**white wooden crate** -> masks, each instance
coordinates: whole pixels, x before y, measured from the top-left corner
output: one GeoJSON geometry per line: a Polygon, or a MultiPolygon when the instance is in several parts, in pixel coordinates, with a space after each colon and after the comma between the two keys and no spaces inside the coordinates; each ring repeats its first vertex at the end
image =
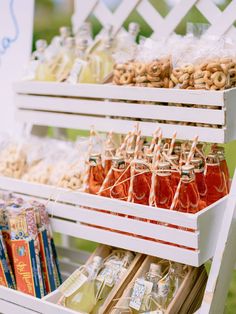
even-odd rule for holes
{"type": "Polygon", "coordinates": [[[73,85],[65,83],[41,82],[19,82],[15,84],[17,112],[17,120],[26,123],[30,123],[38,125],[80,129],[89,129],[93,124],[97,130],[109,132],[111,128],[116,133],[128,133],[133,127],[135,121],[140,121],[140,125],[143,135],[150,136],[159,125],[162,129],[164,136],[168,138],[176,131],[178,139],[191,139],[198,134],[200,141],[223,143],[236,138],[236,126],[232,121],[236,113],[236,108],[234,101],[236,94],[236,88],[224,91],[211,91],[146,88],[108,85],[84,84],[73,85]],[[194,122],[194,126],[189,124],[194,122]]]}
{"type": "Polygon", "coordinates": [[[47,204],[51,218],[53,230],[68,235],[114,246],[183,263],[194,266],[199,266],[208,260],[213,256],[217,239],[217,235],[220,228],[227,196],[224,198],[196,214],[188,214],[126,202],[80,192],[74,192],[59,188],[27,182],[10,178],[0,177],[0,188],[10,190],[19,194],[23,193],[25,198],[29,197],[33,197],[47,204]],[[129,218],[109,213],[105,213],[101,210],[108,210],[113,213],[162,222],[162,225],[129,218]],[[163,242],[158,242],[134,236],[133,234],[148,238],[156,239],[163,242]],[[168,227],[168,224],[177,226],[184,230],[168,227]],[[172,245],[163,243],[171,241],[172,245]],[[192,232],[185,229],[190,229],[195,230],[192,232]]]}

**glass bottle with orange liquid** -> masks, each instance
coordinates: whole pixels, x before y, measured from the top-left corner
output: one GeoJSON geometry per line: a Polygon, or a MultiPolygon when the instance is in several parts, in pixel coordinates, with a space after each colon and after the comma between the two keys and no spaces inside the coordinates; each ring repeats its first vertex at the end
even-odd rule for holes
{"type": "Polygon", "coordinates": [[[97,153],[94,153],[93,155],[92,153],[89,159],[89,167],[88,186],[88,192],[92,194],[97,194],[99,191],[105,178],[104,171],[102,164],[101,154],[97,153]]]}
{"type": "Polygon", "coordinates": [[[227,193],[229,193],[230,187],[230,176],[228,167],[225,156],[225,152],[224,147],[218,146],[213,149],[213,153],[216,153],[219,159],[221,169],[224,174],[225,179],[227,188],[227,193]]]}
{"type": "Polygon", "coordinates": [[[132,202],[144,205],[148,205],[149,203],[149,197],[151,186],[151,180],[152,174],[150,169],[146,163],[145,160],[140,159],[135,161],[134,170],[133,176],[134,174],[133,183],[132,202]]]}
{"type": "Polygon", "coordinates": [[[157,207],[169,209],[172,203],[173,197],[174,197],[174,193],[173,188],[171,182],[171,178],[170,163],[168,162],[160,162],[158,165],[157,176],[156,174],[155,185],[155,202],[157,207]]]}
{"type": "Polygon", "coordinates": [[[194,166],[194,170],[196,182],[198,189],[201,201],[200,202],[201,208],[202,208],[206,207],[206,203],[207,189],[204,172],[205,169],[204,166],[202,159],[198,158],[194,158],[191,160],[191,164],[194,166]]]}
{"type": "Polygon", "coordinates": [[[128,169],[127,164],[124,158],[120,156],[116,156],[112,158],[112,166],[113,172],[112,170],[112,175],[114,182],[114,186],[111,188],[110,193],[111,197],[126,201],[127,201],[129,188],[130,184],[130,169],[128,169]]]}
{"type": "MultiPolygon", "coordinates": [[[[176,190],[180,179],[180,174],[178,170],[177,171],[175,167],[171,165],[171,182],[174,193],[175,193],[176,190]]],[[[169,159],[177,168],[179,165],[179,159],[178,155],[171,155],[170,154],[169,159]]]]}
{"type": "Polygon", "coordinates": [[[212,153],[207,156],[206,160],[205,181],[206,179],[207,193],[206,200],[207,206],[215,202],[226,195],[227,193],[227,187],[223,172],[221,169],[219,159],[216,154],[212,154],[212,153]]]}
{"type": "Polygon", "coordinates": [[[175,204],[174,209],[174,210],[187,213],[193,213],[193,214],[199,211],[200,209],[200,197],[197,186],[195,178],[194,170],[194,166],[190,165],[183,165],[181,168],[181,184],[178,197],[175,204]]]}

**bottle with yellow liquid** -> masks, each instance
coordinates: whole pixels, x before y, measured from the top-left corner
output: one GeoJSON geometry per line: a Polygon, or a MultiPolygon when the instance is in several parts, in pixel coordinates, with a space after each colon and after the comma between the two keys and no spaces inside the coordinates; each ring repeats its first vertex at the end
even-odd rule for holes
{"type": "Polygon", "coordinates": [[[97,294],[98,294],[96,282],[96,278],[101,267],[102,263],[102,258],[99,256],[95,256],[92,262],[87,266],[83,267],[71,275],[62,285],[59,289],[65,297],[64,301],[65,307],[69,308],[76,311],[81,312],[90,313],[93,309],[97,302],[97,294]]]}
{"type": "Polygon", "coordinates": [[[102,306],[109,295],[114,286],[120,281],[127,270],[131,263],[134,258],[134,254],[129,251],[122,251],[118,250],[117,253],[121,253],[123,256],[119,257],[115,252],[105,263],[103,268],[99,274],[96,281],[97,283],[99,293],[98,296],[98,301],[91,314],[102,314],[101,309],[102,306]]]}
{"type": "Polygon", "coordinates": [[[74,84],[79,83],[95,83],[95,79],[93,74],[92,71],[92,66],[89,58],[87,54],[88,45],[89,43],[87,39],[85,38],[80,38],[76,43],[76,51],[75,49],[76,57],[73,66],[70,72],[70,74],[67,80],[67,82],[74,84]]]}
{"type": "Polygon", "coordinates": [[[73,37],[68,37],[65,42],[65,46],[61,49],[60,55],[58,59],[58,63],[55,68],[54,71],[56,81],[61,82],[65,81],[68,77],[71,70],[73,66],[75,58],[75,41],[73,37]]]}
{"type": "Polygon", "coordinates": [[[90,53],[90,58],[92,70],[93,75],[96,83],[103,83],[112,72],[113,71],[114,61],[112,55],[112,47],[113,39],[112,37],[108,35],[108,36],[104,37],[101,43],[95,51],[90,53]]]}
{"type": "Polygon", "coordinates": [[[34,66],[34,71],[33,69],[34,75],[34,79],[37,81],[53,81],[53,77],[51,74],[46,57],[45,56],[45,51],[47,47],[47,42],[44,40],[38,40],[36,43],[36,50],[32,55],[31,67],[33,64],[34,66]]]}

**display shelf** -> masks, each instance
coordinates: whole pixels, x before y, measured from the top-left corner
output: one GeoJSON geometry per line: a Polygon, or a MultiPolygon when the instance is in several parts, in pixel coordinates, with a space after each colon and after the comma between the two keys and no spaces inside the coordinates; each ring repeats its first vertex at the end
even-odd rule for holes
{"type": "Polygon", "coordinates": [[[30,122],[37,125],[82,129],[88,129],[93,125],[99,130],[106,132],[112,130],[118,133],[128,133],[133,126],[135,121],[140,121],[140,127],[143,135],[150,136],[159,125],[165,137],[171,137],[175,130],[179,139],[191,139],[198,134],[200,141],[223,143],[236,138],[236,126],[233,122],[233,118],[236,113],[236,108],[234,104],[234,98],[236,94],[236,89],[220,91],[189,90],[157,88],[147,88],[124,86],[89,84],[82,84],[74,85],[65,83],[45,82],[28,82],[24,81],[15,83],[14,88],[16,93],[17,119],[22,122],[26,123],[30,122]]]}
{"type": "Polygon", "coordinates": [[[0,177],[0,187],[20,194],[24,194],[24,198],[31,197],[44,201],[47,205],[51,218],[52,224],[54,231],[72,236],[119,247],[146,254],[176,261],[194,266],[199,266],[208,260],[213,256],[217,239],[217,234],[220,228],[227,197],[222,199],[201,211],[196,214],[189,214],[141,205],[136,204],[89,194],[81,192],[73,192],[73,191],[4,177],[0,177]],[[158,225],[147,221],[159,221],[158,225]],[[128,217],[135,217],[138,219],[133,219],[128,217]],[[176,227],[169,227],[175,225],[176,227]]]}

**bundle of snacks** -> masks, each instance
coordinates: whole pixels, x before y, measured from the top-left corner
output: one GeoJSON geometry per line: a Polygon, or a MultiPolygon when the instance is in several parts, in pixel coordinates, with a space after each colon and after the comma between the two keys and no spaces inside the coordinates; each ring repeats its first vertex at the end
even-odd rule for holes
{"type": "Polygon", "coordinates": [[[36,202],[26,203],[23,198],[18,198],[11,194],[4,193],[1,202],[1,228],[3,236],[1,240],[3,250],[1,252],[1,266],[4,262],[5,277],[7,284],[2,279],[0,284],[10,287],[39,298],[56,289],[61,283],[60,271],[58,265],[55,247],[52,237],[47,213],[44,205],[36,202]]]}

